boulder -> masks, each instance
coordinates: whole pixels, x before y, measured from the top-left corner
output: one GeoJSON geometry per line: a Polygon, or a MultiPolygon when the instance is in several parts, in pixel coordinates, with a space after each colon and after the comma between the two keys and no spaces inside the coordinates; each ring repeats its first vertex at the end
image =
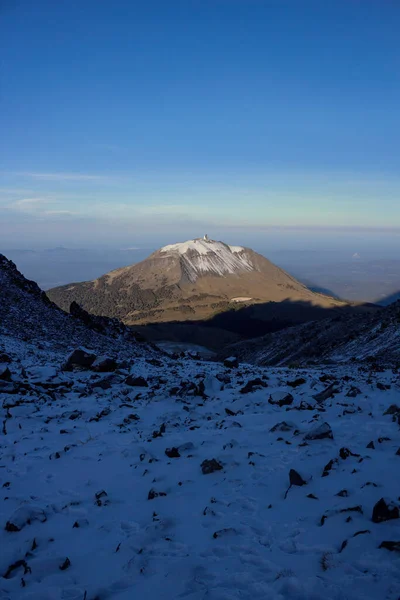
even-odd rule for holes
{"type": "Polygon", "coordinates": [[[11,380],[11,372],[7,364],[3,363],[4,364],[0,364],[0,380],[10,382],[11,380]]]}
{"type": "Polygon", "coordinates": [[[304,440],[310,441],[312,440],[333,439],[333,434],[332,430],[330,426],[327,422],[322,423],[322,424],[315,427],[309,431],[309,433],[304,436],[304,440]]]}
{"type": "Polygon", "coordinates": [[[253,392],[261,389],[267,387],[267,383],[261,379],[257,378],[253,380],[249,380],[247,383],[239,392],[243,394],[253,392]]]}
{"type": "Polygon", "coordinates": [[[280,407],[287,406],[291,405],[293,402],[293,395],[287,392],[280,392],[278,391],[273,393],[269,395],[268,403],[272,405],[276,405],[280,407]]]}
{"type": "Polygon", "coordinates": [[[88,369],[92,366],[96,359],[96,355],[92,354],[86,350],[81,348],[78,348],[73,351],[68,358],[64,366],[64,370],[71,371],[76,368],[81,369],[88,369]]]}
{"type": "Polygon", "coordinates": [[[384,541],[380,544],[379,548],[384,548],[390,551],[400,552],[400,541],[384,541]]]}
{"type": "Polygon", "coordinates": [[[217,461],[215,458],[208,460],[204,460],[201,465],[202,473],[205,474],[210,474],[223,469],[223,468],[222,464],[217,461]]]}
{"type": "Polygon", "coordinates": [[[296,470],[292,469],[290,469],[289,476],[289,481],[291,486],[302,486],[307,484],[307,483],[296,470]]]}
{"type": "Polygon", "coordinates": [[[136,377],[132,375],[129,375],[125,381],[125,384],[130,386],[133,387],[148,387],[148,383],[146,379],[144,377],[140,376],[136,377]]]}
{"type": "Polygon", "coordinates": [[[394,502],[385,500],[384,498],[381,498],[375,505],[373,509],[372,520],[375,523],[379,523],[394,519],[400,518],[400,513],[399,508],[394,502]]]}
{"type": "Polygon", "coordinates": [[[27,504],[18,508],[14,512],[10,517],[5,526],[6,531],[11,532],[18,532],[22,530],[26,525],[30,525],[32,521],[36,521],[45,522],[47,519],[44,510],[40,507],[31,504],[27,504]]]}
{"type": "Polygon", "coordinates": [[[223,363],[226,368],[231,368],[229,369],[238,368],[239,366],[239,362],[237,357],[233,356],[226,358],[223,363]]]}
{"type": "Polygon", "coordinates": [[[107,357],[98,357],[93,363],[91,367],[93,371],[102,373],[109,372],[114,372],[118,367],[117,363],[114,359],[107,357]]]}

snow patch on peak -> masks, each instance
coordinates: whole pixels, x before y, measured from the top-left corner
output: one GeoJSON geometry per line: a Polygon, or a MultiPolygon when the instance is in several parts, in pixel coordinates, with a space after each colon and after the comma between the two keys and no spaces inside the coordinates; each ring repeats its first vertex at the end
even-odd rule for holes
{"type": "Polygon", "coordinates": [[[245,248],[238,246],[230,246],[222,242],[211,240],[205,237],[206,238],[198,238],[193,240],[189,240],[185,242],[168,245],[159,250],[164,253],[177,252],[180,254],[185,254],[191,250],[204,255],[212,252],[221,253],[221,251],[236,253],[242,252],[245,248]]]}
{"type": "Polygon", "coordinates": [[[220,241],[209,240],[206,236],[204,238],[200,238],[166,246],[161,248],[160,252],[166,254],[179,254],[181,258],[184,270],[190,281],[195,282],[199,275],[211,274],[221,276],[255,270],[249,255],[242,246],[230,246],[220,241]]]}

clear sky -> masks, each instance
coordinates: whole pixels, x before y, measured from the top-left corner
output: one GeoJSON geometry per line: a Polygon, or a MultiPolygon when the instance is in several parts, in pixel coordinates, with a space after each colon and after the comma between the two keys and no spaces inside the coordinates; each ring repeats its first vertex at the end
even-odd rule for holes
{"type": "Polygon", "coordinates": [[[400,2],[396,0],[139,0],[0,0],[0,244],[111,242],[162,237],[172,241],[206,233],[225,234],[239,242],[241,231],[262,231],[266,226],[400,228],[400,2]]]}

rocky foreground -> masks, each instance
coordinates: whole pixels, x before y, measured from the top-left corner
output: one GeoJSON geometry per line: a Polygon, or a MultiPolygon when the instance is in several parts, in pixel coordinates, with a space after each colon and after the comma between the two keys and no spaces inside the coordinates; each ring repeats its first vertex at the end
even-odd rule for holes
{"type": "Polygon", "coordinates": [[[230,360],[224,364],[194,360],[188,357],[171,358],[144,349],[134,357],[113,352],[102,356],[91,347],[67,352],[6,335],[0,336],[0,491],[0,599],[61,600],[154,599],[221,600],[366,600],[398,600],[400,593],[400,431],[399,373],[372,369],[363,366],[318,368],[305,370],[253,367],[230,360]]]}

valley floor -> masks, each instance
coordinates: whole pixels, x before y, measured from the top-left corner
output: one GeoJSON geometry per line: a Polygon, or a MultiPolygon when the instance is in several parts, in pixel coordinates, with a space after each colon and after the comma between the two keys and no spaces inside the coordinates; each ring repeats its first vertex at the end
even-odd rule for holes
{"type": "Polygon", "coordinates": [[[370,374],[356,367],[339,367],[322,370],[264,369],[243,365],[231,370],[210,362],[135,359],[131,372],[146,379],[148,387],[129,387],[125,382],[128,372],[121,370],[111,375],[61,372],[63,357],[55,353],[50,361],[44,352],[24,351],[16,343],[5,349],[22,360],[12,378],[28,384],[24,395],[1,390],[3,432],[0,442],[0,599],[61,600],[152,600],[397,600],[400,595],[400,552],[379,547],[383,541],[400,542],[400,519],[372,522],[373,507],[382,497],[399,504],[400,486],[399,425],[386,409],[399,402],[400,379],[390,371],[370,374]],[[332,429],[333,439],[304,439],[325,421],[332,429]],[[333,397],[319,403],[312,397],[335,382],[333,397]],[[293,485],[288,492],[290,468],[297,471],[305,485],[293,485]],[[295,388],[287,383],[302,378],[295,388]],[[373,440],[375,449],[366,447],[373,440]]]}

